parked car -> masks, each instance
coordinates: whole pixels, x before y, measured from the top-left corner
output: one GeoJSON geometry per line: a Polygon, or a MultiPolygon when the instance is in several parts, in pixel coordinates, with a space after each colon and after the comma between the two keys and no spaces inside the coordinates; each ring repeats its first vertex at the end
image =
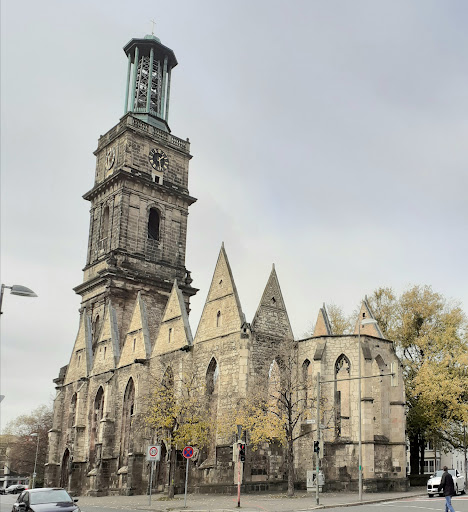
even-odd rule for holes
{"type": "Polygon", "coordinates": [[[36,489],[26,490],[20,494],[16,501],[13,505],[12,512],[56,512],[58,509],[61,512],[81,512],[79,508],[76,504],[78,498],[71,498],[67,491],[62,488],[40,488],[36,489]]]}
{"type": "Polygon", "coordinates": [[[26,486],[25,486],[21,484],[13,484],[15,485],[11,485],[5,489],[5,493],[8,494],[17,494],[23,492],[25,489],[26,491],[26,486]]]}
{"type": "MultiPolygon", "coordinates": [[[[429,497],[433,497],[434,495],[439,494],[439,496],[443,496],[443,492],[439,492],[438,487],[440,483],[443,474],[443,470],[438,470],[430,477],[427,483],[427,492],[429,497]]],[[[458,470],[454,469],[449,469],[448,471],[452,476],[456,493],[465,494],[465,477],[458,470]]]]}

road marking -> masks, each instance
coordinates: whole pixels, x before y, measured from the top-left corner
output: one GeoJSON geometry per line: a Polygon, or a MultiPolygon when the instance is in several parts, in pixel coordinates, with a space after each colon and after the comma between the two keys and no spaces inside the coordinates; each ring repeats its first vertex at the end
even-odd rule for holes
{"type": "MultiPolygon", "coordinates": [[[[426,507],[422,506],[410,505],[409,506],[405,506],[405,508],[411,508],[427,510],[435,510],[440,511],[440,508],[426,507]]],[[[401,505],[400,505],[393,503],[382,503],[382,505],[395,507],[399,505],[401,509],[401,505]]]]}

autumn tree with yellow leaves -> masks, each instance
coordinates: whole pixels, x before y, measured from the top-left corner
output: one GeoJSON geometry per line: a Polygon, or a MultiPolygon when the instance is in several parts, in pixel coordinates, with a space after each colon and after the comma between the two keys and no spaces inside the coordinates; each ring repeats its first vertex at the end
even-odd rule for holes
{"type": "Polygon", "coordinates": [[[174,497],[174,480],[176,456],[176,447],[180,448],[189,445],[202,448],[208,444],[210,439],[210,429],[212,422],[206,411],[206,399],[193,371],[183,372],[180,378],[175,380],[170,365],[166,370],[163,378],[153,387],[150,395],[147,400],[143,424],[153,430],[154,438],[160,442],[164,442],[169,453],[168,491],[169,497],[174,497]]]}
{"type": "Polygon", "coordinates": [[[463,429],[468,423],[468,326],[466,316],[458,303],[448,300],[428,286],[414,286],[397,297],[391,288],[379,288],[367,299],[385,337],[394,340],[397,353],[403,364],[407,409],[407,428],[410,445],[410,462],[412,474],[424,474],[424,446],[428,440],[434,440],[440,445],[457,448],[466,448],[462,435],[463,429]]]}
{"type": "MultiPolygon", "coordinates": [[[[299,425],[300,421],[311,417],[311,411],[315,410],[316,396],[313,391],[314,384],[308,372],[298,365],[297,354],[297,342],[291,341],[284,341],[269,369],[268,374],[263,376],[263,382],[257,377],[257,382],[247,397],[239,401],[236,407],[220,418],[217,431],[234,440],[238,424],[247,433],[248,447],[254,451],[266,443],[271,444],[276,442],[286,447],[286,462],[288,486],[288,496],[293,496],[295,479],[294,464],[294,443],[300,438],[313,432],[300,433],[299,425]]],[[[324,399],[320,407],[324,409],[324,399]]]]}

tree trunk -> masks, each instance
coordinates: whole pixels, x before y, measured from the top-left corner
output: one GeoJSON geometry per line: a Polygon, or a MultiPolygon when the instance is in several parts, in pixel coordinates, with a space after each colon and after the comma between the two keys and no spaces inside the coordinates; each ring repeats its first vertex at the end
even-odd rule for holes
{"type": "Polygon", "coordinates": [[[287,454],[287,458],[288,480],[288,496],[291,497],[294,495],[294,463],[293,442],[293,438],[288,439],[287,454]]]}
{"type": "Polygon", "coordinates": [[[414,433],[409,436],[410,448],[410,471],[411,475],[419,475],[419,442],[417,433],[414,433]]]}
{"type": "Polygon", "coordinates": [[[175,475],[176,455],[176,451],[175,447],[171,447],[170,454],[169,480],[168,485],[168,497],[173,499],[175,492],[174,479],[175,475]]]}
{"type": "Polygon", "coordinates": [[[425,451],[425,440],[421,435],[419,439],[420,445],[420,474],[424,474],[425,451]]]}

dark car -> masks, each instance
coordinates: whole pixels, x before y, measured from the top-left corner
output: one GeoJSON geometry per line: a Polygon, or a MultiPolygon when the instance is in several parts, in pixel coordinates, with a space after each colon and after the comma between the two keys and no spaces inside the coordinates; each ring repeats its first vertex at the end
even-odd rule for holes
{"type": "Polygon", "coordinates": [[[13,484],[15,485],[11,485],[5,489],[5,493],[8,494],[17,494],[23,492],[25,489],[26,491],[26,486],[25,486],[21,484],[13,484]]]}
{"type": "Polygon", "coordinates": [[[61,488],[37,488],[23,491],[13,505],[12,512],[24,512],[28,511],[37,512],[65,512],[81,512],[76,503],[79,500],[71,498],[67,491],[61,488]]]}

